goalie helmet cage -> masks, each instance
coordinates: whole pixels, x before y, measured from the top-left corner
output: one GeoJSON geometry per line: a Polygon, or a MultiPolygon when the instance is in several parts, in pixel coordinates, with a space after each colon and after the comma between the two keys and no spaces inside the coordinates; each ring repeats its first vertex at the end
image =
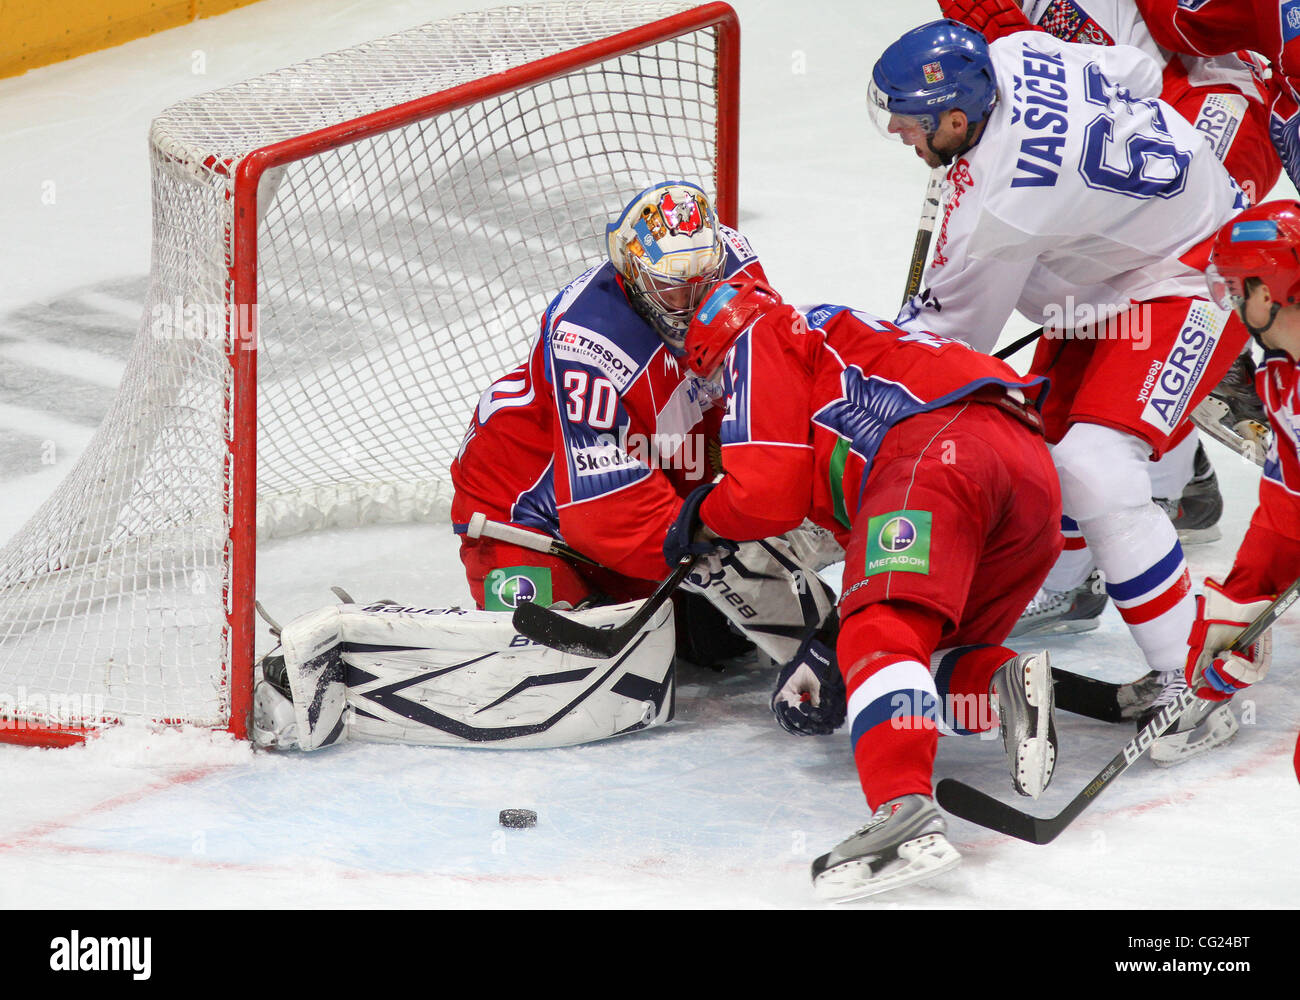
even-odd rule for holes
{"type": "Polygon", "coordinates": [[[547,299],[579,272],[604,260],[604,227],[634,193],[662,179],[693,179],[713,195],[722,221],[736,221],[739,23],[729,4],[585,2],[501,8],[455,16],[177,103],[152,124],[153,245],[149,296],[121,387],[101,427],[66,479],[0,553],[0,741],[62,746],[126,719],[217,728],[247,737],[254,652],[255,557],[258,540],[309,530],[390,521],[447,522],[450,466],[474,402],[488,383],[525,358],[547,299]]]}

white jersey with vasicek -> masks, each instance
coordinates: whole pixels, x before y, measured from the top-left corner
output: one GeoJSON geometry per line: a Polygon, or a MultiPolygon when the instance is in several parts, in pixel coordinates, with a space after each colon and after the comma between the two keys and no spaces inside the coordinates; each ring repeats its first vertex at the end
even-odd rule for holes
{"type": "Polygon", "coordinates": [[[977,144],[948,171],[945,208],[922,293],[905,305],[896,322],[907,329],[933,331],[990,352],[1013,308],[1035,323],[1071,326],[1086,316],[1113,314],[1133,303],[1165,296],[1204,297],[1204,276],[1178,259],[1246,207],[1245,197],[1193,126],[1157,98],[1163,84],[1160,66],[1133,47],[1066,43],[1042,32],[1021,32],[995,41],[989,48],[1000,95],[977,144]]]}

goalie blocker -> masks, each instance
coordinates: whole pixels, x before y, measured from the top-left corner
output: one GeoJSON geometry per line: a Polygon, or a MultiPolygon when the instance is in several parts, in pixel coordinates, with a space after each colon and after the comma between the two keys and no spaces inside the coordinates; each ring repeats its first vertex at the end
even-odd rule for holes
{"type": "MultiPolygon", "coordinates": [[[[633,642],[607,661],[564,654],[529,640],[514,629],[509,614],[453,608],[419,608],[377,603],[332,605],[299,617],[282,629],[279,648],[258,664],[254,695],[253,736],[265,748],[313,750],[347,740],[439,746],[482,746],[494,748],[549,748],[585,743],[646,729],[671,719],[674,705],[674,628],[671,603],[654,615],[633,642]]],[[[606,628],[627,618],[636,605],[612,605],[574,613],[586,624],[606,628]]]]}

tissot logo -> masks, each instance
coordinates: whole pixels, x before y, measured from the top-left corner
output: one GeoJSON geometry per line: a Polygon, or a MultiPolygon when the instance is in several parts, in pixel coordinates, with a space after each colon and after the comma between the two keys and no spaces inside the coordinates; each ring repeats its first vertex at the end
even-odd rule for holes
{"type": "Polygon", "coordinates": [[[50,969],[56,972],[130,972],[134,980],[148,980],[151,975],[151,937],[130,937],[82,936],[78,930],[72,930],[68,937],[56,937],[51,940],[50,969]]]}

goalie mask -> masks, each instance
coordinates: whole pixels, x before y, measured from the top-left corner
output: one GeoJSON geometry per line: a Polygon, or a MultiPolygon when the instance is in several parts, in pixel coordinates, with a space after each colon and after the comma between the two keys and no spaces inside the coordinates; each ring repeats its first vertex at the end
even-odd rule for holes
{"type": "Polygon", "coordinates": [[[626,292],[639,313],[649,321],[669,347],[680,353],[693,314],[714,283],[723,275],[726,259],[713,209],[702,188],[685,181],[668,181],[646,189],[629,202],[617,220],[606,228],[610,259],[625,281],[626,292]]]}
{"type": "Polygon", "coordinates": [[[1245,322],[1245,304],[1253,289],[1250,285],[1253,279],[1266,287],[1272,300],[1272,314],[1267,325],[1258,328],[1245,323],[1255,340],[1272,325],[1273,318],[1282,307],[1300,303],[1300,201],[1273,201],[1248,209],[1222,228],[1215,237],[1206,274],[1210,297],[1220,308],[1232,310],[1245,322]]]}

